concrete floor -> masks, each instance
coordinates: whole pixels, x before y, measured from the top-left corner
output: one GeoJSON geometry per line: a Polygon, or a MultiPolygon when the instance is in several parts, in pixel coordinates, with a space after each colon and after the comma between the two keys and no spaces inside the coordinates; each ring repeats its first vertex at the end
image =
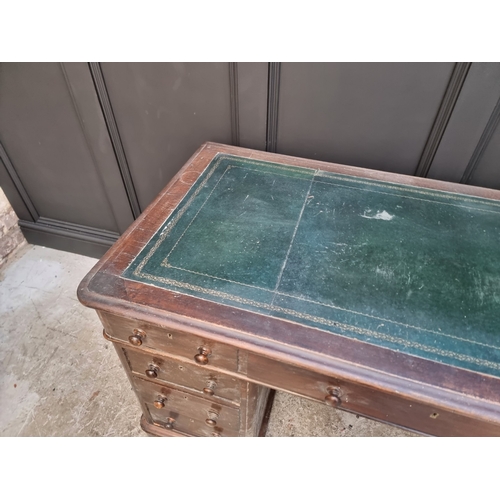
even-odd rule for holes
{"type": "MultiPolygon", "coordinates": [[[[76,298],[76,290],[80,281],[95,263],[96,259],[26,244],[16,252],[0,270],[0,436],[147,436],[138,426],[141,412],[135,396],[113,348],[102,336],[102,328],[95,312],[82,306],[76,298]]],[[[330,408],[324,405],[283,393],[277,392],[266,436],[413,436],[411,433],[330,408]]]]}

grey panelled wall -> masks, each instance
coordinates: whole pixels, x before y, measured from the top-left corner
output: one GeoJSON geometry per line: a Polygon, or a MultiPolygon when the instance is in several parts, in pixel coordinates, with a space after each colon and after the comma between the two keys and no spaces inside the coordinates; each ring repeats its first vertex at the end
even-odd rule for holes
{"type": "Polygon", "coordinates": [[[429,173],[429,177],[456,182],[466,183],[500,190],[500,130],[498,126],[500,118],[500,63],[474,63],[471,67],[468,77],[464,84],[461,94],[429,173]]]}
{"type": "Polygon", "coordinates": [[[20,224],[29,242],[96,256],[101,255],[148,204],[203,142],[214,141],[281,153],[500,189],[500,63],[36,63],[0,63],[0,183],[21,220],[20,224]]]}
{"type": "Polygon", "coordinates": [[[281,68],[277,133],[277,152],[334,162],[413,175],[416,170],[422,153],[444,95],[454,67],[453,63],[336,63],[332,64],[310,63],[282,63],[281,68]]]}
{"type": "Polygon", "coordinates": [[[87,146],[81,132],[79,121],[72,105],[72,99],[60,64],[5,65],[0,75],[0,116],[0,140],[6,145],[9,156],[39,215],[57,220],[63,212],[68,222],[119,232],[110,210],[97,170],[85,167],[91,161],[87,146]],[[90,197],[94,203],[89,204],[90,197]]]}
{"type": "Polygon", "coordinates": [[[104,122],[87,65],[83,63],[60,64],[56,63],[3,63],[0,67],[0,141],[3,146],[2,159],[5,168],[2,175],[2,185],[6,185],[7,196],[13,191],[12,185],[16,185],[18,196],[13,196],[13,205],[21,219],[20,224],[29,241],[70,250],[100,255],[133,220],[104,122]],[[26,218],[26,210],[31,214],[26,218]]]}
{"type": "MultiPolygon", "coordinates": [[[[242,85],[238,85],[238,71],[227,63],[173,63],[169,64],[147,63],[102,63],[102,71],[138,198],[141,211],[146,207],[201,144],[206,141],[233,144],[239,143],[240,130],[238,88],[245,92],[245,82],[254,83],[248,77],[242,85]]],[[[266,73],[259,77],[264,84],[260,89],[267,90],[266,73]]],[[[265,123],[265,95],[262,101],[264,110],[261,122],[265,123]]],[[[265,129],[263,129],[261,146],[265,146],[265,129]]],[[[249,101],[258,99],[249,92],[249,101]]],[[[256,107],[252,107],[247,113],[257,112],[256,107]]],[[[258,116],[253,120],[259,124],[258,116]]],[[[251,132],[243,129],[247,135],[251,132]]]]}
{"type": "MultiPolygon", "coordinates": [[[[454,182],[466,182],[473,166],[477,167],[476,162],[481,145],[487,137],[482,135],[492,132],[490,119],[500,97],[500,63],[474,63],[471,67],[437,152],[428,176],[432,178],[454,182]]],[[[500,173],[498,167],[491,177],[484,179],[482,186],[500,188],[498,177],[500,173]]],[[[483,169],[479,168],[476,173],[483,169]]]]}

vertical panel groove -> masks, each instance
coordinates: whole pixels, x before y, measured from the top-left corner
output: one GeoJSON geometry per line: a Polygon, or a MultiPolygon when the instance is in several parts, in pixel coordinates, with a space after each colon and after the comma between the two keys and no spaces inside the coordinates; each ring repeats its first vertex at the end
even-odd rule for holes
{"type": "Polygon", "coordinates": [[[2,144],[0,142],[0,158],[5,166],[7,171],[19,194],[34,221],[37,221],[39,218],[39,214],[35,207],[24,186],[18,174],[10,160],[2,144]]]}
{"type": "Polygon", "coordinates": [[[69,92],[72,104],[74,110],[85,141],[86,148],[91,158],[93,165],[102,187],[104,195],[110,211],[117,227],[119,227],[118,219],[113,209],[113,205],[111,201],[108,193],[104,186],[104,182],[96,159],[92,147],[91,148],[89,137],[76,100],[72,86],[65,68],[64,63],[60,63],[61,68],[65,82],[69,92]]]}
{"type": "Polygon", "coordinates": [[[427,177],[429,171],[433,160],[446,129],[448,123],[471,65],[470,62],[455,63],[455,65],[443,98],[430,133],[426,143],[415,173],[416,176],[427,177]]]}
{"type": "Polygon", "coordinates": [[[135,219],[140,215],[141,211],[137,195],[120,136],[105,83],[100,63],[92,62],[89,65],[96,90],[113,147],[128,198],[135,219]]]}
{"type": "Polygon", "coordinates": [[[471,157],[460,182],[461,183],[469,183],[476,168],[491,138],[497,127],[500,120],[500,98],[496,104],[474,151],[471,157]]]}
{"type": "Polygon", "coordinates": [[[273,63],[269,63],[268,86],[268,104],[267,121],[266,144],[266,151],[271,152],[277,152],[278,115],[279,101],[280,75],[281,63],[277,62],[273,63]]]}
{"type": "Polygon", "coordinates": [[[239,108],[238,85],[238,70],[237,63],[233,62],[229,64],[230,92],[230,99],[231,121],[231,131],[232,145],[236,146],[240,146],[239,118],[239,108]]]}

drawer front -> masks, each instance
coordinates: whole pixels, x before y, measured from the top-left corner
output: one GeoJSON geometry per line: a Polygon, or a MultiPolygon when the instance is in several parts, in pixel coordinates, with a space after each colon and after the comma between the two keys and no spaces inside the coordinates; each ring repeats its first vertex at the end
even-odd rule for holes
{"type": "MultiPolygon", "coordinates": [[[[276,388],[320,401],[325,403],[325,399],[329,394],[327,388],[332,387],[338,387],[339,383],[338,379],[326,377],[303,369],[295,366],[250,353],[248,355],[247,376],[251,379],[276,388]]],[[[342,403],[346,402],[345,393],[342,403]]]]}
{"type": "Polygon", "coordinates": [[[153,422],[164,427],[171,425],[171,430],[195,436],[211,436],[215,435],[226,436],[238,436],[240,428],[240,413],[238,409],[207,401],[203,399],[173,388],[163,386],[134,377],[133,382],[139,398],[146,406],[153,422]]]}
{"type": "Polygon", "coordinates": [[[126,358],[133,373],[142,375],[160,382],[178,385],[198,392],[200,396],[216,401],[220,399],[236,404],[240,403],[241,382],[237,379],[212,370],[199,367],[193,364],[183,363],[176,360],[137,351],[133,349],[123,349],[126,358]]]}
{"type": "Polygon", "coordinates": [[[196,355],[203,354],[198,358],[201,363],[207,362],[204,366],[211,366],[218,367],[232,371],[237,371],[238,356],[237,349],[231,346],[219,343],[188,334],[162,328],[143,322],[112,315],[107,313],[98,312],[107,334],[113,340],[119,340],[137,346],[141,346],[156,350],[166,354],[184,357],[194,362],[196,355]],[[200,349],[207,349],[206,358],[200,349]]]}
{"type": "Polygon", "coordinates": [[[330,405],[382,421],[418,431],[427,434],[439,436],[500,436],[500,425],[486,420],[480,421],[463,414],[433,406],[416,398],[412,399],[397,394],[380,391],[365,385],[343,381],[335,377],[330,377],[249,353],[247,371],[248,377],[260,383],[299,395],[305,396],[330,405]]]}

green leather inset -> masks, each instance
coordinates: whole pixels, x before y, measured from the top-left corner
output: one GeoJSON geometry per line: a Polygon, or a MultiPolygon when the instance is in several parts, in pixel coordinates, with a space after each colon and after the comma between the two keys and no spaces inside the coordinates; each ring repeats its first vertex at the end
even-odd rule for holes
{"type": "Polygon", "coordinates": [[[394,350],[484,373],[500,376],[500,203],[492,200],[376,181],[302,168],[221,155],[210,164],[173,213],[123,274],[125,278],[311,326],[394,350]]]}

